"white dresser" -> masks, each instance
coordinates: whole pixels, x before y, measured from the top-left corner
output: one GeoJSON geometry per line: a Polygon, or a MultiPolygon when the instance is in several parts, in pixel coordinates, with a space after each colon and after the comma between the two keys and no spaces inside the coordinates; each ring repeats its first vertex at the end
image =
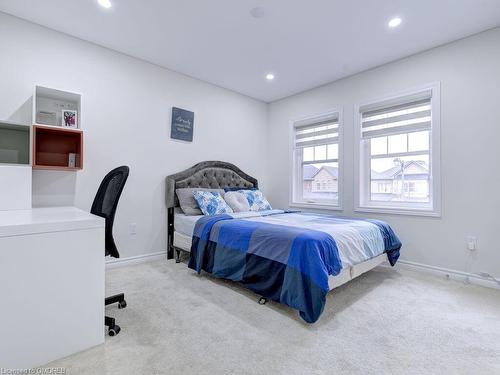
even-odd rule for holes
{"type": "Polygon", "coordinates": [[[0,369],[24,369],[39,366],[104,342],[105,329],[104,324],[105,261],[104,257],[105,235],[105,220],[73,207],[53,207],[24,210],[0,211],[0,369]]]}

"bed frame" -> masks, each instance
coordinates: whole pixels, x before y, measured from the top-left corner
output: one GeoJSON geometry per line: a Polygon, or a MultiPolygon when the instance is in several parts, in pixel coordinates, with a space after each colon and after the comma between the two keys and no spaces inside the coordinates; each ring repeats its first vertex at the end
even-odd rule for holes
{"type": "MultiPolygon", "coordinates": [[[[258,180],[248,175],[232,164],[220,161],[206,161],[197,164],[190,168],[166,178],[166,201],[168,212],[168,230],[167,259],[173,259],[175,254],[176,262],[179,262],[180,251],[189,251],[189,250],[174,246],[175,225],[174,222],[174,210],[179,204],[175,190],[179,188],[212,188],[216,189],[233,188],[258,188],[258,180]]],[[[329,277],[329,288],[333,289],[353,279],[383,263],[387,258],[386,254],[382,254],[376,257],[348,268],[344,268],[339,275],[329,277]]],[[[265,299],[261,299],[265,304],[265,299]]]]}
{"type": "Polygon", "coordinates": [[[179,188],[208,188],[213,189],[236,188],[258,188],[258,180],[246,174],[235,165],[221,161],[203,161],[181,172],[171,175],[166,178],[166,196],[168,232],[167,239],[167,259],[173,259],[175,251],[176,262],[179,262],[180,252],[185,250],[174,246],[174,233],[175,229],[174,222],[174,209],[179,206],[179,202],[175,190],[179,188]]]}

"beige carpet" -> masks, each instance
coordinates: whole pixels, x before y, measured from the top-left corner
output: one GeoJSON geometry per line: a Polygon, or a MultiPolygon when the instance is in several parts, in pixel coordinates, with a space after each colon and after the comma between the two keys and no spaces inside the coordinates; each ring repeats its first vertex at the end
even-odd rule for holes
{"type": "Polygon", "coordinates": [[[412,271],[380,267],[331,292],[323,315],[315,325],[304,324],[295,311],[273,302],[261,307],[257,302],[257,296],[233,283],[194,274],[184,264],[162,261],[112,270],[107,273],[108,294],[124,290],[128,305],[123,311],[109,306],[105,312],[116,317],[123,330],[116,338],[107,336],[105,344],[48,365],[47,367],[65,367],[68,374],[326,374],[500,374],[500,291],[441,279],[412,271]]]}

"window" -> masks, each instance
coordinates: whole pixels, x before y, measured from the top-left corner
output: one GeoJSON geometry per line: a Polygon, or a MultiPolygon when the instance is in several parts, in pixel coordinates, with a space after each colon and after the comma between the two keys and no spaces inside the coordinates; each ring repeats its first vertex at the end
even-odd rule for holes
{"type": "Polygon", "coordinates": [[[322,205],[339,207],[340,186],[339,159],[339,141],[340,119],[339,112],[331,112],[324,115],[297,121],[293,125],[293,166],[292,205],[322,205]]]}
{"type": "Polygon", "coordinates": [[[358,210],[379,211],[386,211],[400,213],[409,213],[418,212],[431,215],[438,215],[440,203],[439,189],[439,86],[435,85],[425,89],[395,98],[359,106],[359,140],[359,195],[358,210]]]}

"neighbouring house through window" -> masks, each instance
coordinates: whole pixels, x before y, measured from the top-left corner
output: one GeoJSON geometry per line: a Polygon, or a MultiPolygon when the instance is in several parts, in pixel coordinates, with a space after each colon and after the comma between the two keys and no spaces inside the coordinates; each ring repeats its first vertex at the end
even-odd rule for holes
{"type": "Polygon", "coordinates": [[[439,198],[438,179],[439,150],[438,109],[435,105],[438,101],[438,93],[435,87],[386,101],[370,103],[359,108],[360,139],[359,208],[376,208],[400,210],[412,210],[436,212],[439,198]]]}
{"type": "Polygon", "coordinates": [[[294,127],[293,162],[293,172],[292,203],[299,204],[317,204],[335,206],[339,206],[339,134],[340,124],[338,112],[334,112],[312,118],[295,122],[294,127]]]}

